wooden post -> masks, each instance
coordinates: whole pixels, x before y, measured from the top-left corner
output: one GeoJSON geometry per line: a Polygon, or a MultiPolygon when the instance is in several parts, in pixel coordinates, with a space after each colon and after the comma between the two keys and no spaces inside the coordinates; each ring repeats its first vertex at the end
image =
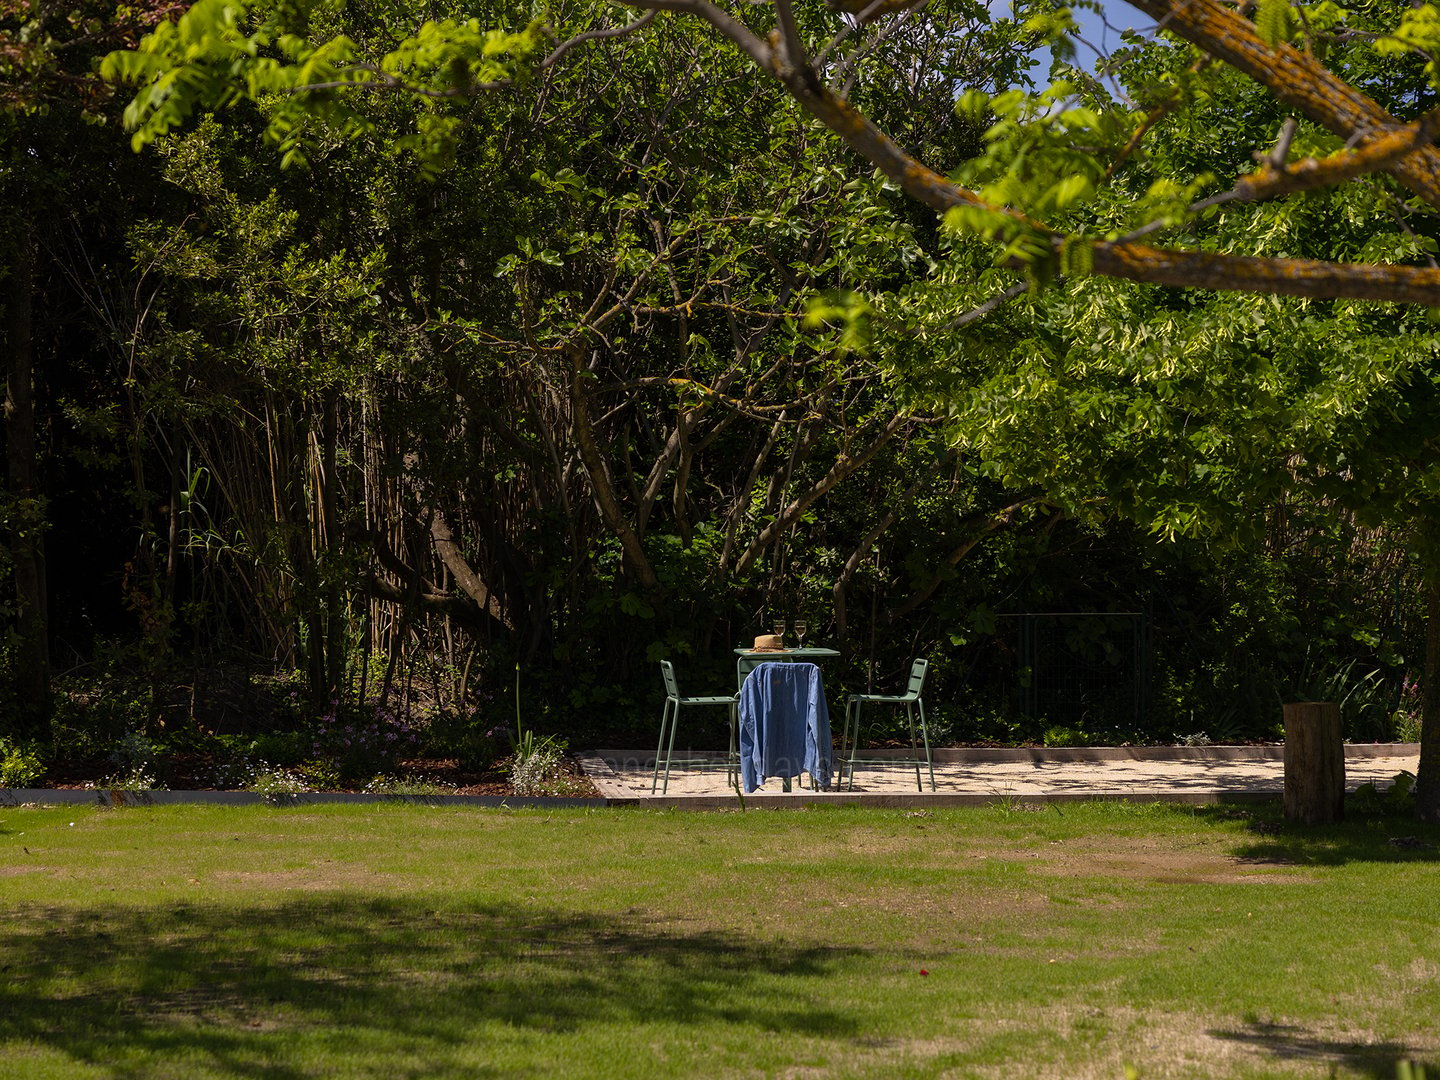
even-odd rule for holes
{"type": "Polygon", "coordinates": [[[1306,824],[1322,824],[1336,822],[1342,820],[1345,788],[1344,756],[1339,705],[1331,702],[1301,702],[1283,705],[1285,739],[1284,750],[1284,813],[1288,821],[1306,824]]]}

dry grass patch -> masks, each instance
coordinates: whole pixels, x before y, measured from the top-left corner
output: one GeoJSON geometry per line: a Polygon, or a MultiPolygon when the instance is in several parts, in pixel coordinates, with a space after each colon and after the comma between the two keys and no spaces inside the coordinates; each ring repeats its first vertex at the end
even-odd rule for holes
{"type": "Polygon", "coordinates": [[[307,892],[394,887],[402,885],[396,875],[374,871],[346,862],[326,861],[314,865],[276,870],[258,869],[236,870],[214,870],[203,872],[201,877],[222,884],[234,884],[258,891],[294,891],[307,892]]]}

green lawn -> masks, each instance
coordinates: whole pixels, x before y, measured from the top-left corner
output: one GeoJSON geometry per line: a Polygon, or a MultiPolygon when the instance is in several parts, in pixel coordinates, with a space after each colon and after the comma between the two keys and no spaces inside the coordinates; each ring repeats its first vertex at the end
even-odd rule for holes
{"type": "Polygon", "coordinates": [[[1033,811],[1013,805],[927,813],[838,807],[789,812],[529,811],[379,807],[0,809],[0,1058],[7,1078],[388,1077],[1106,1077],[1327,1076],[1393,1078],[1407,1059],[1440,1078],[1440,832],[1385,818],[1319,831],[1276,830],[1272,812],[1097,804],[1033,811]],[[1402,834],[1429,846],[1394,846],[1402,834]]]}

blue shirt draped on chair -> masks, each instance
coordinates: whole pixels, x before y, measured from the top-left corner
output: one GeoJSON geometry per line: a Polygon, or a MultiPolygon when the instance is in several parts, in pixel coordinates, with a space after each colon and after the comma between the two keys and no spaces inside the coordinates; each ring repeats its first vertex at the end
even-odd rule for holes
{"type": "Polygon", "coordinates": [[[819,669],[815,664],[767,662],[757,666],[746,679],[739,697],[739,747],[742,782],[746,792],[754,792],[767,778],[798,776],[802,771],[810,774],[819,788],[828,789],[831,772],[831,737],[828,711],[819,669]]]}

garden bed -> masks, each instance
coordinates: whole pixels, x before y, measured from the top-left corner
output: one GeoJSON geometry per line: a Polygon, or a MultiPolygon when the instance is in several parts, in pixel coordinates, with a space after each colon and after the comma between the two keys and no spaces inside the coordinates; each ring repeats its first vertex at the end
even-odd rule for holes
{"type": "MultiPolygon", "coordinates": [[[[285,777],[293,778],[295,791],[407,794],[475,795],[508,797],[519,795],[511,779],[512,758],[504,758],[482,770],[466,769],[454,758],[418,758],[402,761],[397,775],[350,781],[313,776],[302,767],[284,769],[268,766],[239,766],[209,754],[180,754],[155,761],[151,786],[171,790],[275,790],[286,785],[285,777]]],[[[116,764],[110,757],[55,761],[29,787],[59,789],[96,789],[119,786],[115,782],[116,764]]],[[[566,797],[597,797],[597,791],[572,758],[565,758],[559,773],[547,782],[545,794],[566,797]]]]}

